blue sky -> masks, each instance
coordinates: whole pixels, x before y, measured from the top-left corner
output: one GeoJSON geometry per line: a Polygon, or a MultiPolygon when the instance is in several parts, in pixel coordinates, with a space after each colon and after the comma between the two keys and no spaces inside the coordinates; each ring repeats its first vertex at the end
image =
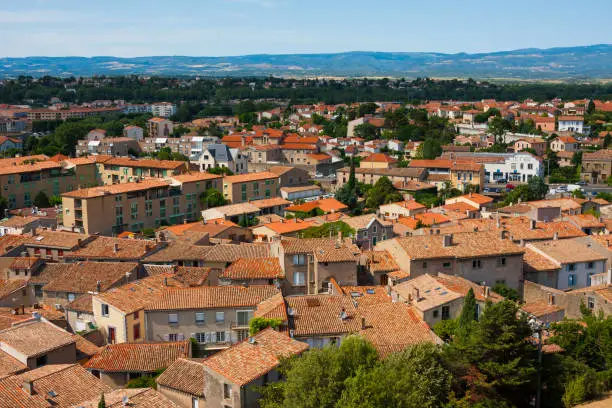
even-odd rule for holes
{"type": "Polygon", "coordinates": [[[101,0],[0,0],[0,56],[20,57],[25,56],[107,55],[120,56],[181,55],[216,56],[264,53],[304,53],[349,51],[354,50],[387,51],[482,52],[532,47],[549,47],[612,43],[612,34],[607,25],[612,6],[611,0],[592,0],[585,11],[575,1],[517,0],[511,2],[470,0],[380,0],[376,1],[354,0],[177,0],[101,0]]]}

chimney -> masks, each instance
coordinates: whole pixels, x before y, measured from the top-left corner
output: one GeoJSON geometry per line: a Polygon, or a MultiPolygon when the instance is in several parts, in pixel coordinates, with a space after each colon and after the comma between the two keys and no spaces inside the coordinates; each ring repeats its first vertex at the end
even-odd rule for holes
{"type": "Polygon", "coordinates": [[[116,255],[119,251],[119,245],[118,243],[114,243],[113,247],[113,251],[116,255]]]}
{"type": "Polygon", "coordinates": [[[509,231],[505,230],[502,230],[500,234],[500,238],[503,240],[507,239],[509,234],[509,231]]]}
{"type": "Polygon", "coordinates": [[[79,238],[77,241],[77,247],[80,248],[82,247],[82,239],[79,238]]]}
{"type": "Polygon", "coordinates": [[[420,290],[418,288],[414,288],[413,292],[414,294],[414,301],[417,302],[419,301],[420,297],[420,290]]]}
{"type": "Polygon", "coordinates": [[[469,194],[470,199],[471,197],[472,199],[473,194],[471,191],[469,194]]]}
{"type": "Polygon", "coordinates": [[[496,220],[496,226],[498,229],[501,228],[501,221],[498,213],[496,220]]]}
{"type": "Polygon", "coordinates": [[[555,296],[551,293],[549,293],[548,296],[548,305],[554,305],[555,303],[555,296]]]}
{"type": "Polygon", "coordinates": [[[27,379],[23,381],[22,389],[29,395],[34,395],[33,384],[33,380],[32,380],[27,379]]]}
{"type": "Polygon", "coordinates": [[[447,234],[443,236],[443,247],[448,247],[452,246],[453,236],[452,234],[447,234]]]}
{"type": "Polygon", "coordinates": [[[164,286],[168,287],[166,286],[168,286],[168,282],[167,277],[164,277],[164,286]]]}
{"type": "Polygon", "coordinates": [[[362,317],[361,320],[361,326],[362,330],[365,330],[366,328],[366,321],[365,317],[362,317]]]}
{"type": "Polygon", "coordinates": [[[205,217],[203,220],[203,224],[206,225],[207,223],[207,221],[205,217]]]}
{"type": "Polygon", "coordinates": [[[484,289],[484,297],[485,299],[489,298],[490,292],[490,288],[487,286],[485,286],[484,289]]]}
{"type": "Polygon", "coordinates": [[[525,240],[523,239],[520,240],[520,245],[521,247],[525,247],[525,240]]]}
{"type": "Polygon", "coordinates": [[[532,230],[536,229],[536,220],[531,219],[530,222],[530,229],[532,230]]]}
{"type": "Polygon", "coordinates": [[[555,231],[553,235],[553,240],[558,240],[559,236],[558,232],[555,231]]]}
{"type": "Polygon", "coordinates": [[[96,291],[97,293],[101,293],[101,282],[99,279],[96,283],[96,291]]]}

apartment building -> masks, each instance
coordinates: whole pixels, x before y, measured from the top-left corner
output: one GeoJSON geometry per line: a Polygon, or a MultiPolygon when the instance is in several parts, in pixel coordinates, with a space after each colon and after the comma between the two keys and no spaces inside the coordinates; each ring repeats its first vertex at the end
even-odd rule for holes
{"type": "Polygon", "coordinates": [[[166,138],[170,136],[173,132],[174,128],[173,122],[167,119],[160,117],[155,117],[148,120],[147,123],[147,133],[150,138],[166,138]]]}
{"type": "Polygon", "coordinates": [[[45,156],[25,156],[17,158],[0,159],[0,182],[2,186],[1,195],[7,199],[9,209],[31,207],[34,199],[39,192],[45,192],[49,197],[58,196],[65,192],[84,187],[94,186],[98,184],[94,161],[88,161],[82,162],[71,160],[67,163],[62,163],[48,160],[45,156]]]}
{"type": "Polygon", "coordinates": [[[562,115],[558,117],[558,132],[574,132],[582,134],[588,133],[589,127],[584,125],[584,117],[576,115],[562,115]]]}
{"type": "Polygon", "coordinates": [[[519,289],[523,278],[523,270],[522,261],[524,249],[512,242],[507,232],[498,233],[488,232],[473,232],[439,235],[428,235],[396,238],[379,242],[376,246],[375,250],[388,251],[402,271],[408,273],[412,279],[426,273],[433,274],[440,272],[449,275],[455,275],[488,286],[493,286],[497,283],[505,283],[509,288],[519,289]]]}
{"type": "Polygon", "coordinates": [[[167,102],[161,102],[159,103],[154,103],[150,105],[150,110],[153,115],[158,117],[167,118],[175,114],[177,110],[177,105],[167,102]]]}
{"type": "Polygon", "coordinates": [[[144,137],[144,131],[142,127],[131,125],[129,125],[124,127],[123,131],[123,135],[124,137],[132,139],[138,142],[142,141],[144,137]]]}
{"type": "Polygon", "coordinates": [[[390,222],[377,217],[375,214],[366,214],[364,215],[347,218],[342,221],[355,230],[355,242],[361,249],[366,250],[371,249],[379,242],[393,237],[393,224],[390,222]]]}
{"type": "Polygon", "coordinates": [[[222,191],[225,198],[232,203],[241,203],[253,200],[267,199],[280,196],[280,183],[278,174],[270,172],[258,172],[239,175],[228,176],[223,179],[223,187],[222,191]]]}
{"type": "MultiPolygon", "coordinates": [[[[428,174],[426,169],[420,168],[392,168],[388,169],[384,168],[356,168],[355,173],[356,181],[359,182],[372,185],[376,183],[380,178],[385,177],[389,178],[394,183],[407,183],[411,181],[424,181],[428,174]]],[[[336,172],[337,178],[337,189],[341,188],[348,181],[350,174],[350,167],[345,167],[340,169],[336,172]]]]}
{"type": "Polygon", "coordinates": [[[227,348],[231,344],[245,340],[248,336],[249,324],[259,304],[275,295],[281,292],[272,285],[255,286],[205,286],[193,288],[174,289],[166,291],[158,298],[145,307],[144,314],[146,325],[146,341],[179,341],[183,339],[194,338],[200,345],[209,349],[227,348]]]}
{"type": "Polygon", "coordinates": [[[242,174],[248,172],[248,156],[240,151],[239,149],[230,149],[226,144],[211,144],[204,146],[196,162],[200,169],[200,171],[206,171],[215,168],[226,168],[235,174],[242,174]]]}
{"type": "Polygon", "coordinates": [[[131,151],[138,152],[140,149],[138,142],[134,139],[126,137],[118,137],[114,138],[104,138],[100,140],[94,140],[90,141],[86,140],[78,140],[76,148],[76,156],[100,155],[119,156],[127,156],[131,151]]]}
{"type": "Polygon", "coordinates": [[[27,111],[27,117],[28,121],[36,121],[65,120],[73,118],[83,118],[91,116],[104,115],[104,114],[121,112],[121,108],[107,107],[109,108],[81,108],[59,109],[51,109],[47,108],[33,109],[27,111]]]}
{"type": "Polygon", "coordinates": [[[574,137],[570,136],[559,136],[552,140],[550,144],[550,150],[557,152],[576,152],[578,149],[578,141],[574,137]]]}
{"type": "Polygon", "coordinates": [[[597,184],[602,183],[606,183],[607,179],[612,173],[612,149],[604,149],[597,151],[588,153],[587,151],[583,154],[581,174],[581,179],[587,182],[597,184]]]}
{"type": "Polygon", "coordinates": [[[64,226],[76,228],[86,233],[95,232],[106,235],[117,234],[127,230],[136,232],[146,228],[156,228],[162,225],[175,224],[198,219],[201,208],[199,195],[208,188],[221,189],[221,176],[204,173],[188,173],[164,179],[149,179],[129,183],[109,185],[73,191],[62,195],[64,226]]]}
{"type": "Polygon", "coordinates": [[[123,157],[115,157],[113,158],[107,158],[97,161],[97,165],[99,177],[103,184],[107,185],[112,184],[134,182],[145,177],[158,178],[171,177],[188,172],[188,166],[186,162],[178,161],[162,160],[144,159],[140,160],[123,157]]]}
{"type": "Polygon", "coordinates": [[[490,153],[450,152],[442,154],[443,159],[450,160],[457,164],[470,162],[484,165],[484,174],[485,182],[494,182],[501,179],[506,179],[507,181],[526,182],[535,176],[542,177],[544,168],[542,159],[527,152],[509,153],[490,153]]]}

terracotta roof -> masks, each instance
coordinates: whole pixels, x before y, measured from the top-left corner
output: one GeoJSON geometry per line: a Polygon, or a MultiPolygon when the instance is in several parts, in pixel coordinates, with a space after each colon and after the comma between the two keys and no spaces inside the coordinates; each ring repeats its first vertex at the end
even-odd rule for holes
{"type": "Polygon", "coordinates": [[[263,172],[249,173],[245,174],[230,176],[226,176],[224,179],[224,183],[239,183],[255,181],[271,179],[277,179],[278,175],[272,172],[265,171],[263,172]]]}
{"type": "Polygon", "coordinates": [[[12,294],[17,291],[25,288],[28,283],[28,279],[9,279],[11,280],[0,279],[0,299],[4,299],[12,294]]]}
{"type": "Polygon", "coordinates": [[[364,214],[364,215],[347,218],[342,221],[355,230],[359,230],[368,228],[373,222],[377,221],[383,226],[391,226],[392,224],[391,222],[378,218],[376,214],[364,214]]]}
{"type": "Polygon", "coordinates": [[[171,274],[174,280],[180,282],[185,286],[201,286],[206,282],[211,271],[211,268],[205,267],[191,267],[171,265],[143,265],[143,267],[149,276],[153,276],[166,274],[171,274]]]}
{"type": "Polygon", "coordinates": [[[356,307],[348,296],[325,295],[290,296],[286,297],[287,306],[292,310],[293,314],[289,313],[290,317],[290,326],[294,331],[294,336],[299,337],[309,337],[313,335],[338,335],[358,332],[361,328],[361,324],[356,307]],[[341,319],[340,316],[343,311],[347,314],[345,319],[341,319]]]}
{"type": "Polygon", "coordinates": [[[77,352],[77,360],[81,360],[81,357],[88,358],[94,355],[102,350],[102,348],[96,345],[90,341],[81,336],[77,334],[73,334],[73,339],[75,340],[77,352]]]}
{"type": "Polygon", "coordinates": [[[72,249],[77,247],[81,244],[89,241],[93,237],[89,235],[70,232],[45,230],[41,230],[35,236],[28,236],[24,241],[25,246],[38,247],[48,247],[66,249],[72,249]]]}
{"type": "Polygon", "coordinates": [[[472,289],[477,300],[482,302],[491,301],[495,303],[503,300],[504,298],[500,295],[490,290],[488,296],[485,298],[485,287],[459,276],[440,273],[438,273],[436,280],[451,290],[464,296],[466,296],[469,290],[472,289]]]}
{"type": "Polygon", "coordinates": [[[552,271],[560,269],[560,265],[547,257],[539,253],[528,247],[525,248],[525,253],[523,257],[523,262],[526,268],[531,269],[537,271],[552,271]]]}
{"type": "Polygon", "coordinates": [[[249,202],[250,204],[260,208],[262,209],[277,206],[281,206],[290,205],[291,201],[286,200],[281,197],[275,197],[271,198],[258,200],[254,200],[249,202]]]}
{"type": "Polygon", "coordinates": [[[204,181],[223,178],[223,176],[219,175],[212,174],[204,172],[194,172],[172,176],[171,179],[181,183],[195,182],[204,181]]]}
{"type": "Polygon", "coordinates": [[[581,214],[577,215],[566,216],[566,219],[581,228],[604,228],[605,224],[599,221],[600,220],[591,214],[581,214]]]}
{"type": "Polygon", "coordinates": [[[562,115],[558,117],[559,122],[560,121],[584,121],[584,117],[583,116],[573,115],[562,115]]]}
{"type": "Polygon", "coordinates": [[[175,279],[172,274],[160,274],[135,281],[120,287],[110,289],[105,292],[93,296],[102,302],[107,303],[126,314],[129,314],[141,309],[147,304],[157,298],[162,293],[170,287],[184,287],[183,283],[175,279]]]}
{"type": "Polygon", "coordinates": [[[128,343],[112,344],[105,346],[102,351],[91,358],[84,366],[86,368],[90,370],[97,370],[105,372],[132,372],[147,373],[166,368],[179,358],[190,357],[190,340],[178,342],[152,343],[142,343],[132,344],[128,343]]]}
{"type": "Polygon", "coordinates": [[[219,277],[227,279],[236,280],[272,279],[280,279],[284,278],[284,272],[277,257],[271,257],[269,258],[241,258],[232,263],[219,277]]]}
{"type": "Polygon", "coordinates": [[[308,157],[315,160],[319,161],[326,160],[330,160],[333,158],[329,155],[324,153],[318,153],[314,154],[309,154],[308,157]]]}
{"type": "Polygon", "coordinates": [[[74,406],[87,399],[99,399],[102,392],[110,392],[111,388],[77,364],[53,364],[40,367],[24,373],[10,376],[0,380],[0,405],[4,408],[46,408],[51,406],[64,407],[74,406]],[[25,381],[32,381],[33,395],[24,392],[22,388],[25,381]]]}
{"type": "Polygon", "coordinates": [[[339,201],[333,198],[324,199],[312,201],[301,204],[293,205],[286,208],[285,210],[289,212],[308,212],[312,211],[317,208],[321,209],[324,213],[341,211],[347,209],[348,207],[339,201]]]}
{"type": "Polygon", "coordinates": [[[0,175],[19,174],[24,173],[35,172],[39,172],[45,170],[58,170],[58,171],[62,168],[61,164],[55,162],[49,161],[42,161],[29,164],[11,165],[4,166],[0,166],[0,175]]]}
{"type": "Polygon", "coordinates": [[[205,367],[202,362],[183,358],[178,358],[158,377],[156,381],[158,385],[169,388],[198,397],[204,397],[205,379],[205,367]]]}
{"type": "Polygon", "coordinates": [[[77,198],[84,199],[100,197],[107,195],[114,195],[160,188],[166,187],[170,187],[170,182],[166,180],[154,178],[146,179],[136,182],[125,183],[100,186],[76,190],[69,192],[63,193],[61,197],[77,198]]]}
{"type": "Polygon", "coordinates": [[[409,163],[409,167],[414,168],[443,168],[450,169],[452,166],[452,161],[450,160],[436,159],[438,160],[428,160],[414,159],[409,163]]]}
{"type": "Polygon", "coordinates": [[[15,216],[0,222],[0,226],[11,228],[22,228],[28,225],[28,224],[37,222],[41,219],[39,217],[29,216],[15,216]]]}
{"type": "Polygon", "coordinates": [[[412,210],[425,209],[426,207],[415,200],[410,200],[406,201],[398,202],[386,204],[380,207],[392,206],[395,205],[403,208],[408,210],[412,210]]]}
{"type": "Polygon", "coordinates": [[[142,261],[148,263],[172,263],[184,260],[198,260],[204,258],[213,247],[207,246],[192,245],[187,243],[177,241],[175,242],[171,242],[165,247],[143,258],[142,261]]]}
{"type": "Polygon", "coordinates": [[[339,246],[337,239],[331,238],[309,238],[305,239],[282,240],[281,244],[284,250],[285,255],[313,253],[320,262],[346,262],[355,261],[360,251],[356,245],[342,241],[339,246]]]}
{"type": "Polygon", "coordinates": [[[373,153],[367,157],[362,160],[362,162],[368,162],[387,163],[396,163],[397,159],[391,157],[386,154],[382,153],[373,153]]]}
{"type": "Polygon", "coordinates": [[[241,386],[246,385],[277,367],[280,363],[280,359],[300,354],[309,348],[307,344],[295,340],[283,334],[269,328],[261,331],[252,337],[227,349],[220,351],[202,362],[205,366],[224,377],[233,383],[241,386]]]}
{"type": "Polygon", "coordinates": [[[208,252],[203,259],[207,262],[221,262],[230,263],[242,258],[261,258],[270,256],[270,246],[267,244],[242,244],[238,245],[230,244],[220,244],[212,247],[208,252]]]}
{"type": "Polygon", "coordinates": [[[563,308],[558,305],[552,305],[545,302],[529,302],[531,303],[526,303],[521,306],[521,310],[525,312],[538,318],[563,310],[563,308]]]}
{"type": "Polygon", "coordinates": [[[451,204],[447,204],[441,207],[445,210],[448,211],[466,212],[467,211],[477,211],[478,209],[477,207],[461,201],[457,201],[457,202],[451,204]]]}
{"type": "Polygon", "coordinates": [[[33,319],[32,321],[20,324],[0,331],[0,341],[28,357],[35,357],[75,342],[71,334],[56,326],[50,323],[33,319]]]}
{"type": "Polygon", "coordinates": [[[395,271],[400,269],[399,267],[388,251],[366,251],[362,254],[367,257],[368,267],[369,265],[370,272],[374,273],[385,272],[390,272],[395,271]]]}
{"type": "Polygon", "coordinates": [[[261,317],[271,319],[279,319],[283,322],[287,322],[288,318],[285,301],[281,292],[279,292],[258,304],[256,309],[253,314],[254,317],[261,317]]]}
{"type": "Polygon", "coordinates": [[[283,175],[295,169],[295,167],[289,166],[273,166],[268,169],[268,171],[275,174],[279,176],[283,175]]]}
{"type": "Polygon", "coordinates": [[[481,205],[487,204],[493,202],[493,198],[476,193],[472,193],[461,196],[460,197],[481,205]]]}
{"type": "Polygon", "coordinates": [[[159,160],[155,159],[135,159],[127,158],[115,157],[110,159],[105,162],[105,166],[137,167],[146,168],[153,168],[171,170],[175,170],[185,166],[186,169],[186,163],[182,161],[159,160]]]}
{"type": "Polygon", "coordinates": [[[431,330],[428,326],[417,314],[411,306],[403,303],[377,303],[362,307],[360,304],[359,313],[365,320],[365,329],[358,332],[375,347],[381,357],[385,357],[392,353],[398,352],[412,345],[427,342],[441,344],[442,342],[431,330]]]}
{"type": "Polygon", "coordinates": [[[381,303],[392,303],[392,298],[387,292],[387,286],[342,286],[340,289],[342,295],[350,297],[356,303],[358,308],[364,306],[381,303]]]}
{"type": "Polygon", "coordinates": [[[26,236],[22,235],[5,235],[0,237],[0,255],[4,255],[10,251],[20,247],[30,239],[26,236]]]}
{"type": "Polygon", "coordinates": [[[470,232],[466,233],[453,234],[452,244],[446,248],[443,244],[444,235],[430,235],[396,238],[393,239],[406,251],[411,260],[421,259],[444,258],[470,258],[488,256],[522,254],[524,250],[508,239],[501,239],[499,234],[487,232],[470,232]]]}
{"type": "Polygon", "coordinates": [[[133,275],[132,279],[136,277],[138,267],[138,263],[106,262],[77,262],[79,263],[62,264],[58,264],[58,268],[63,268],[64,271],[51,279],[43,288],[44,291],[51,292],[60,292],[83,293],[97,291],[97,282],[100,282],[100,287],[101,291],[105,291],[110,287],[117,284],[126,282],[128,274],[133,275]]]}
{"type": "Polygon", "coordinates": [[[424,274],[407,281],[394,285],[393,290],[406,300],[410,300],[414,307],[422,311],[427,311],[431,309],[436,308],[463,297],[463,294],[451,290],[446,287],[434,277],[428,274],[424,274]],[[419,289],[419,299],[413,298],[413,293],[415,293],[415,289],[419,289]]]}
{"type": "Polygon", "coordinates": [[[64,307],[65,310],[69,310],[83,312],[93,314],[92,298],[92,294],[84,294],[74,298],[76,299],[64,307]]]}
{"type": "Polygon", "coordinates": [[[277,293],[279,291],[274,286],[262,285],[253,285],[248,287],[238,286],[208,286],[189,288],[169,289],[162,294],[159,298],[154,300],[146,306],[146,310],[150,311],[195,309],[228,308],[254,306],[277,293]]]}
{"type": "MultiPolygon", "coordinates": [[[[104,394],[105,400],[106,408],[123,408],[127,406],[137,408],[179,408],[179,406],[162,394],[150,388],[138,388],[134,389],[118,389],[104,394]],[[129,401],[126,406],[124,402],[125,397],[129,401]]],[[[100,396],[78,404],[71,408],[97,408],[100,396]]]]}
{"type": "Polygon", "coordinates": [[[94,242],[65,255],[65,258],[86,259],[123,259],[128,260],[141,259],[154,250],[158,244],[154,241],[133,239],[125,239],[99,236],[94,242]],[[115,252],[115,245],[117,245],[118,250],[115,252]]]}
{"type": "Polygon", "coordinates": [[[586,244],[574,239],[560,239],[558,240],[533,242],[527,245],[534,250],[546,256],[555,263],[562,264],[606,260],[607,258],[591,248],[586,244]]]}
{"type": "Polygon", "coordinates": [[[254,229],[254,232],[257,233],[258,228],[267,228],[274,232],[278,234],[284,234],[296,232],[308,229],[314,225],[314,223],[296,218],[289,220],[282,220],[275,222],[263,224],[254,229]]]}
{"type": "Polygon", "coordinates": [[[0,379],[5,377],[11,375],[25,371],[29,370],[28,366],[27,366],[8,354],[3,351],[0,351],[0,379]]]}

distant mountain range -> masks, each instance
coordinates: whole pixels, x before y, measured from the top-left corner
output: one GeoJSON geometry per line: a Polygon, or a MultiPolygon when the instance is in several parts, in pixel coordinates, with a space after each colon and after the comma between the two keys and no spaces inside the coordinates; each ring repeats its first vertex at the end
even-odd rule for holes
{"type": "Polygon", "coordinates": [[[221,57],[160,56],[125,58],[100,56],[91,58],[79,57],[46,57],[0,58],[0,77],[4,78],[22,75],[42,76],[46,75],[61,76],[122,75],[132,74],[176,76],[260,76],[310,77],[319,76],[344,77],[383,76],[413,78],[420,77],[526,80],[570,80],[612,79],[612,45],[602,44],[589,46],[543,49],[526,49],[488,53],[469,54],[465,53],[453,54],[410,52],[405,53],[383,52],[351,52],[328,54],[253,55],[221,57]]]}

